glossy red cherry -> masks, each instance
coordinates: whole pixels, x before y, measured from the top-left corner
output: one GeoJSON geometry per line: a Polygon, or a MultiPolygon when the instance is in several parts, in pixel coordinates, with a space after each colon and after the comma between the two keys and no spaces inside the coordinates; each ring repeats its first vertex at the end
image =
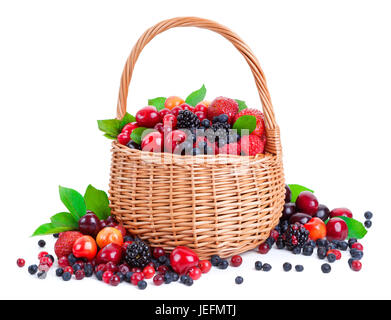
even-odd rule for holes
{"type": "Polygon", "coordinates": [[[130,135],[126,132],[122,132],[124,133],[120,133],[117,137],[117,140],[120,144],[125,145],[127,145],[130,141],[130,135]]]}
{"type": "Polygon", "coordinates": [[[176,118],[178,115],[180,110],[181,112],[182,110],[182,108],[178,106],[174,107],[171,111],[171,112],[176,118]]]}
{"type": "Polygon", "coordinates": [[[296,213],[296,204],[294,203],[285,203],[284,206],[281,219],[284,220],[289,220],[292,215],[296,213]]]}
{"type": "Polygon", "coordinates": [[[114,264],[118,264],[121,260],[123,254],[123,250],[121,246],[112,242],[101,249],[98,253],[96,257],[96,260],[97,264],[105,264],[109,262],[113,262],[114,264]]]}
{"type": "Polygon", "coordinates": [[[201,260],[198,265],[202,273],[208,273],[211,269],[212,265],[210,261],[208,260],[201,260]]]}
{"type": "Polygon", "coordinates": [[[285,203],[289,203],[291,201],[292,193],[290,188],[286,183],[285,188],[285,203]]]}
{"type": "Polygon", "coordinates": [[[172,114],[168,114],[164,116],[163,121],[163,126],[169,126],[173,128],[175,128],[177,124],[177,117],[172,114]]]}
{"type": "Polygon", "coordinates": [[[125,228],[122,224],[116,224],[114,227],[114,228],[119,230],[121,233],[123,237],[125,237],[127,233],[126,229],[125,228]]]}
{"type": "Polygon", "coordinates": [[[171,266],[174,271],[179,274],[182,275],[188,272],[191,267],[194,267],[198,265],[199,259],[196,253],[190,249],[186,247],[182,246],[178,246],[171,252],[170,257],[171,266]]]}
{"type": "Polygon", "coordinates": [[[172,114],[171,110],[166,108],[165,108],[161,110],[160,109],[159,114],[161,119],[163,119],[165,115],[170,114],[172,114]]]}
{"type": "Polygon", "coordinates": [[[163,149],[163,135],[159,132],[152,132],[148,134],[142,139],[142,142],[141,147],[143,151],[157,152],[161,152],[163,149]]]}
{"type": "Polygon", "coordinates": [[[334,208],[330,213],[330,218],[341,216],[344,216],[349,218],[353,218],[353,214],[352,213],[349,209],[345,208],[334,208]]]}
{"type": "Polygon", "coordinates": [[[324,204],[319,204],[317,212],[315,215],[315,217],[317,217],[324,221],[325,221],[329,218],[330,214],[330,211],[327,206],[323,205],[324,204]]]}
{"type": "Polygon", "coordinates": [[[345,221],[341,219],[336,217],[337,218],[331,218],[328,222],[326,226],[327,232],[327,239],[331,241],[333,240],[337,240],[341,241],[346,239],[348,235],[348,229],[347,225],[345,221]]]}
{"type": "Polygon", "coordinates": [[[74,256],[77,258],[85,258],[89,260],[91,260],[96,257],[97,249],[97,245],[94,239],[90,236],[86,235],[79,238],[74,242],[72,251],[74,256]]]}
{"type": "Polygon", "coordinates": [[[175,151],[176,146],[180,144],[186,140],[187,136],[185,132],[180,130],[175,130],[167,134],[166,138],[165,136],[164,147],[164,151],[169,153],[173,153],[174,149],[175,151]]]}
{"type": "Polygon", "coordinates": [[[96,236],[102,228],[99,218],[93,213],[91,212],[92,213],[88,213],[81,218],[80,217],[79,224],[79,230],[82,234],[91,236],[96,237],[96,236]]]}
{"type": "Polygon", "coordinates": [[[124,126],[122,130],[122,133],[126,132],[130,136],[134,129],[135,129],[139,127],[137,123],[138,122],[131,122],[133,123],[129,123],[124,126]]]}
{"type": "Polygon", "coordinates": [[[241,256],[237,255],[234,255],[231,259],[231,265],[234,267],[238,267],[242,264],[242,260],[241,256]]]}
{"type": "Polygon", "coordinates": [[[157,286],[159,286],[163,284],[164,282],[164,276],[160,274],[156,274],[158,275],[155,275],[153,279],[153,283],[157,286]]]}
{"type": "Polygon", "coordinates": [[[198,118],[201,122],[202,121],[207,118],[207,113],[200,111],[196,111],[195,114],[198,118]]]}
{"type": "Polygon", "coordinates": [[[202,273],[200,269],[197,267],[191,267],[188,272],[188,274],[192,280],[197,280],[201,277],[202,273]]]}
{"type": "Polygon", "coordinates": [[[158,123],[161,122],[161,118],[159,113],[157,111],[156,107],[152,106],[146,106],[138,111],[136,114],[136,120],[138,125],[143,127],[152,128],[158,123]]]}
{"type": "Polygon", "coordinates": [[[310,221],[312,218],[312,216],[311,215],[299,212],[292,215],[289,219],[289,224],[293,224],[298,223],[303,224],[303,225],[310,221]]]}
{"type": "Polygon", "coordinates": [[[186,103],[184,103],[179,106],[181,109],[182,110],[189,110],[193,112],[194,112],[194,107],[193,107],[186,103]]]}
{"type": "Polygon", "coordinates": [[[314,217],[318,209],[319,204],[317,199],[314,194],[308,191],[304,191],[299,194],[299,195],[296,200],[296,204],[297,210],[298,212],[302,212],[308,214],[314,217]]]}
{"type": "Polygon", "coordinates": [[[142,272],[143,272],[145,278],[147,279],[151,279],[155,274],[155,270],[154,268],[150,266],[146,266],[143,270],[142,272]]]}

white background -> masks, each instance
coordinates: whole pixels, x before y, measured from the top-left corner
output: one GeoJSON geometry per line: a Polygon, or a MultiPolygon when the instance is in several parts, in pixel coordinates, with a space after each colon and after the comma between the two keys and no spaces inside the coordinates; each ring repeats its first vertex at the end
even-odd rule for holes
{"type": "MultiPolygon", "coordinates": [[[[124,298],[128,299],[163,298],[248,298],[252,299],[287,298],[355,298],[390,298],[389,248],[390,220],[390,139],[391,7],[388,1],[248,1],[74,1],[15,1],[0,2],[0,35],[1,203],[1,298],[124,298]],[[361,221],[365,210],[374,211],[373,227],[364,240],[365,254],[361,273],[350,272],[346,261],[335,263],[331,274],[325,275],[320,272],[321,261],[314,257],[294,256],[288,252],[274,250],[267,256],[250,253],[244,255],[245,264],[238,269],[215,270],[201,279],[191,288],[176,284],[157,288],[151,285],[144,292],[125,283],[115,288],[93,280],[64,282],[51,275],[42,282],[16,267],[16,258],[25,257],[28,265],[36,262],[38,238],[28,238],[37,226],[48,221],[51,215],[64,210],[58,196],[58,184],[84,191],[88,183],[107,191],[110,162],[110,144],[97,129],[96,119],[114,118],[120,77],[124,63],[133,45],[145,29],[163,19],[187,15],[210,18],[230,27],[242,37],[258,56],[267,78],[282,136],[286,180],[313,188],[321,202],[331,207],[348,206],[361,221]],[[303,264],[306,272],[285,274],[281,270],[284,261],[303,264]],[[271,273],[256,272],[252,266],[257,259],[273,264],[271,273]],[[240,287],[234,284],[235,275],[242,275],[246,281],[240,287]]],[[[242,58],[226,40],[206,30],[183,28],[164,33],[150,43],[140,57],[130,87],[128,103],[131,114],[146,104],[148,98],[173,95],[185,96],[205,83],[209,99],[222,95],[245,100],[250,107],[261,108],[250,70],[242,58]]]]}

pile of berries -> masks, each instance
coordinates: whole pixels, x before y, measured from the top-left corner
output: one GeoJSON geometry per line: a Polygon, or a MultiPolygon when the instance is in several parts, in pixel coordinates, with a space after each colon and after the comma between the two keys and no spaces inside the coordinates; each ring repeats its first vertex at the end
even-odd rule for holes
{"type": "Polygon", "coordinates": [[[132,149],[154,152],[165,152],[183,155],[215,155],[219,154],[248,155],[253,156],[264,152],[266,140],[264,118],[263,113],[256,109],[247,108],[240,111],[238,102],[230,98],[218,97],[210,103],[204,100],[194,107],[186,104],[184,100],[174,95],[165,100],[165,108],[160,110],[153,106],[148,106],[139,110],[135,116],[136,122],[125,125],[117,138],[118,142],[132,149]],[[250,115],[256,117],[256,128],[249,135],[240,130],[233,129],[234,124],[241,116],[250,115]],[[148,133],[142,137],[141,145],[130,139],[134,129],[142,127],[149,128],[148,133]]]}

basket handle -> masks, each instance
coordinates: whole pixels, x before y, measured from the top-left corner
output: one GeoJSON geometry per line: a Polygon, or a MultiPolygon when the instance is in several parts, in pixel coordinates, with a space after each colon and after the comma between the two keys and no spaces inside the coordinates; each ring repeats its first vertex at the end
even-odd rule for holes
{"type": "Polygon", "coordinates": [[[128,58],[124,67],[121,79],[117,109],[117,118],[122,119],[126,112],[128,91],[129,86],[132,76],[135,64],[142,50],[154,37],[163,32],[172,28],[179,27],[195,27],[207,29],[215,32],[221,35],[233,44],[246,60],[253,74],[262,105],[265,118],[265,125],[267,129],[267,136],[273,139],[268,141],[268,145],[266,149],[273,153],[278,153],[280,147],[278,126],[276,122],[272,104],[269,92],[267,88],[265,77],[257,59],[248,46],[236,34],[226,27],[213,21],[196,17],[179,17],[162,21],[153,26],[145,31],[134,46],[128,58]]]}

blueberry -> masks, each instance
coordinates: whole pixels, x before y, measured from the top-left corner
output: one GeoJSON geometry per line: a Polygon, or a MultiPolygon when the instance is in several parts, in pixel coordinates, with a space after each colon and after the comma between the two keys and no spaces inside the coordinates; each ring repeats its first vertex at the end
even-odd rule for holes
{"type": "Polygon", "coordinates": [[[72,265],[72,270],[73,268],[74,273],[79,270],[81,270],[81,266],[78,264],[76,263],[72,265]]]}
{"type": "Polygon", "coordinates": [[[329,263],[332,263],[336,261],[336,255],[332,253],[330,253],[327,255],[327,259],[329,263]]]}
{"type": "Polygon", "coordinates": [[[133,274],[133,272],[127,272],[125,275],[125,281],[130,283],[131,282],[131,278],[133,274]]]}
{"type": "Polygon", "coordinates": [[[313,253],[313,247],[309,246],[305,246],[303,249],[303,255],[307,256],[311,256],[313,253]]]}
{"type": "Polygon", "coordinates": [[[57,270],[56,268],[56,275],[57,277],[61,277],[62,276],[64,272],[62,268],[58,268],[57,270]]]}
{"type": "Polygon", "coordinates": [[[309,246],[313,248],[317,247],[316,246],[316,242],[314,240],[310,240],[307,244],[309,246]]]}
{"type": "Polygon", "coordinates": [[[317,251],[317,256],[318,254],[319,259],[325,259],[327,255],[327,249],[323,247],[319,247],[317,251]]]}
{"type": "Polygon", "coordinates": [[[272,247],[275,242],[275,239],[273,237],[269,237],[265,242],[269,245],[270,249],[272,247]]]}
{"type": "Polygon", "coordinates": [[[168,259],[164,254],[162,257],[161,255],[158,259],[159,263],[164,265],[165,264],[167,263],[167,259],[168,259]]]}
{"type": "Polygon", "coordinates": [[[188,286],[194,285],[193,284],[193,280],[190,276],[186,275],[182,275],[180,278],[180,282],[188,286]]]}
{"type": "Polygon", "coordinates": [[[227,122],[229,118],[228,115],[224,114],[222,114],[217,117],[218,118],[218,122],[222,123],[226,123],[227,122]]]}
{"type": "Polygon", "coordinates": [[[289,263],[287,262],[283,264],[283,270],[286,272],[290,271],[292,269],[292,265],[289,263]]]}
{"type": "Polygon", "coordinates": [[[123,241],[126,242],[134,241],[133,237],[132,237],[128,235],[124,237],[123,241]]]}
{"type": "Polygon", "coordinates": [[[38,246],[42,248],[45,247],[46,243],[44,240],[39,240],[38,242],[38,246]]]}
{"type": "Polygon", "coordinates": [[[262,270],[266,272],[267,272],[271,270],[272,268],[272,266],[270,264],[266,263],[264,265],[263,263],[262,270]]]}
{"type": "Polygon", "coordinates": [[[37,276],[40,280],[41,279],[45,279],[47,275],[48,274],[44,271],[40,272],[37,274],[37,276]]]}
{"type": "Polygon", "coordinates": [[[348,260],[349,267],[350,266],[351,268],[353,261],[356,259],[351,258],[348,260]]]}
{"type": "Polygon", "coordinates": [[[71,253],[68,257],[68,261],[70,265],[72,265],[76,263],[77,262],[77,258],[71,253]]]}
{"type": "Polygon", "coordinates": [[[104,272],[105,271],[101,270],[96,273],[96,278],[100,281],[102,281],[102,277],[104,272]]]}
{"type": "Polygon", "coordinates": [[[364,223],[365,226],[368,230],[372,225],[372,221],[370,220],[366,220],[364,223]]]}
{"type": "Polygon", "coordinates": [[[36,265],[30,265],[28,268],[28,272],[32,275],[36,274],[38,270],[38,266],[36,265]]]}
{"type": "Polygon", "coordinates": [[[72,275],[68,272],[64,272],[66,273],[63,273],[62,278],[64,281],[68,281],[70,280],[72,275]]]}
{"type": "Polygon", "coordinates": [[[373,213],[369,211],[365,212],[364,215],[365,219],[369,220],[372,219],[373,215],[373,213]]]}
{"type": "Polygon", "coordinates": [[[293,247],[292,253],[296,255],[301,253],[302,249],[299,247],[295,247],[294,249],[293,247]]]}
{"type": "Polygon", "coordinates": [[[116,274],[119,278],[120,279],[120,283],[121,283],[125,280],[125,276],[120,272],[117,272],[116,274]]]}
{"type": "Polygon", "coordinates": [[[220,263],[221,259],[218,255],[212,255],[210,260],[212,265],[212,266],[216,266],[220,263]]]}
{"type": "Polygon", "coordinates": [[[340,241],[339,246],[338,244],[338,249],[343,250],[341,251],[346,251],[348,248],[349,247],[347,242],[343,241],[340,241]]]}
{"type": "Polygon", "coordinates": [[[327,247],[328,245],[328,241],[325,239],[318,239],[316,242],[317,246],[320,247],[327,247]]]}
{"type": "Polygon", "coordinates": [[[173,281],[172,276],[170,272],[166,272],[164,275],[164,280],[165,284],[169,284],[173,281]]]}
{"type": "Polygon", "coordinates": [[[228,268],[228,264],[229,265],[227,260],[223,259],[219,262],[218,267],[218,268],[224,270],[228,268]]]}
{"type": "Polygon", "coordinates": [[[302,265],[297,265],[296,264],[295,269],[297,272],[301,272],[305,269],[304,268],[302,265]]]}
{"type": "Polygon", "coordinates": [[[262,267],[263,265],[261,261],[256,261],[255,264],[255,269],[259,271],[260,270],[262,270],[262,267]]]}
{"type": "Polygon", "coordinates": [[[147,286],[147,282],[143,280],[139,281],[137,285],[140,290],[144,290],[147,286]]]}
{"type": "Polygon", "coordinates": [[[203,121],[202,119],[201,125],[206,128],[209,128],[210,126],[210,121],[208,119],[204,119],[203,121]]]}
{"type": "Polygon", "coordinates": [[[189,277],[188,275],[182,275],[180,278],[180,282],[183,283],[185,283],[189,277]]]}
{"type": "Polygon", "coordinates": [[[285,243],[283,239],[278,238],[278,240],[276,242],[276,247],[279,249],[283,249],[285,247],[285,243]]]}
{"type": "Polygon", "coordinates": [[[171,272],[172,281],[176,282],[177,281],[179,280],[179,275],[177,273],[173,272],[171,272]]]}
{"type": "Polygon", "coordinates": [[[243,282],[243,277],[239,276],[238,275],[235,279],[235,283],[238,284],[242,284],[243,282]]]}
{"type": "Polygon", "coordinates": [[[353,244],[357,242],[358,240],[355,238],[350,238],[348,241],[349,248],[351,248],[353,244]]]}
{"type": "Polygon", "coordinates": [[[331,266],[329,264],[325,263],[326,264],[322,264],[321,269],[323,273],[330,273],[331,271],[331,266]]]}
{"type": "Polygon", "coordinates": [[[218,121],[218,116],[214,116],[216,117],[213,117],[212,121],[213,123],[217,123],[218,121]]]}
{"type": "Polygon", "coordinates": [[[94,268],[93,268],[92,264],[87,263],[84,268],[85,274],[86,277],[90,277],[92,276],[94,272],[94,268]]]}
{"type": "Polygon", "coordinates": [[[49,254],[44,257],[48,257],[52,262],[53,264],[55,260],[55,258],[51,255],[49,254]]]}
{"type": "Polygon", "coordinates": [[[356,249],[351,249],[350,252],[351,255],[354,260],[361,260],[363,256],[363,251],[356,249]]]}
{"type": "Polygon", "coordinates": [[[59,233],[56,233],[54,234],[53,235],[54,238],[59,238],[59,233]]]}

